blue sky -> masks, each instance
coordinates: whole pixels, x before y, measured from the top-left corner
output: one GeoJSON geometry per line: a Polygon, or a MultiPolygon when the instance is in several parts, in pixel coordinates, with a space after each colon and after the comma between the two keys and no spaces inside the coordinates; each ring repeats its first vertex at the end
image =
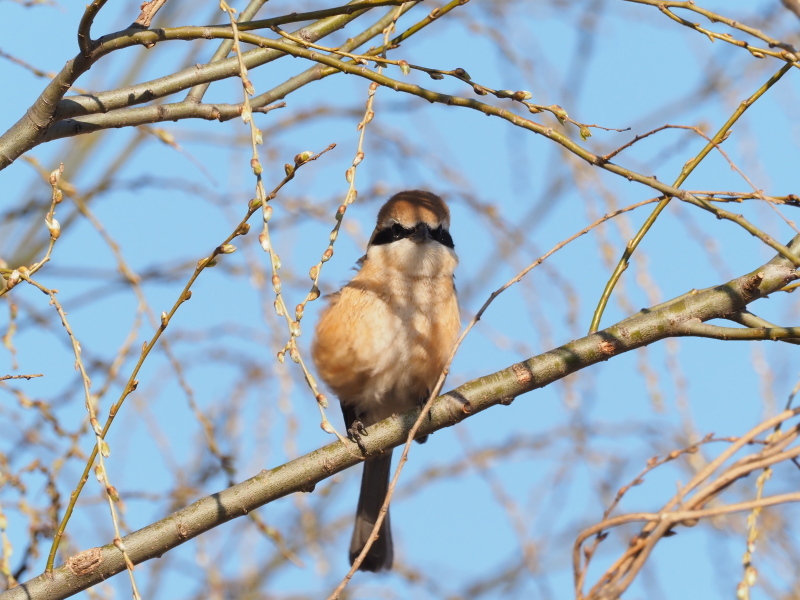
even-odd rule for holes
{"type": "MultiPolygon", "coordinates": [[[[797,351],[793,346],[682,339],[623,355],[439,433],[413,450],[391,513],[399,566],[391,575],[358,575],[350,587],[354,598],[564,598],[573,594],[570,556],[576,533],[598,520],[618,488],[635,477],[651,456],[686,446],[706,434],[738,436],[782,407],[797,378],[797,351]],[[469,587],[517,565],[525,574],[506,587],[500,583],[481,596],[469,587]],[[471,458],[494,449],[495,457],[485,463],[471,458]]],[[[474,0],[403,44],[392,56],[431,68],[465,68],[476,82],[497,89],[528,89],[538,105],[560,104],[575,120],[630,132],[595,130],[585,146],[603,154],[662,124],[699,126],[709,135],[782,64],[692,32],[647,6],[624,2],[491,3],[474,0]]],[[[333,291],[350,277],[385,198],[398,189],[425,188],[444,195],[451,204],[464,323],[496,288],[551,247],[606,213],[656,195],[652,190],[588,166],[542,137],[477,112],[437,105],[380,88],[357,177],[358,194],[322,279],[323,292],[333,291]]],[[[132,155],[90,205],[135,272],[145,276],[143,288],[155,315],[172,305],[197,261],[228,236],[254,194],[247,128],[238,121],[162,123],[183,152],[126,129],[37,147],[29,153],[49,170],[65,161],[65,177],[83,191],[91,189],[129,147],[132,155]]],[[[258,219],[236,252],[202,275],[166,333],[196,403],[215,424],[223,451],[233,455],[237,481],[332,441],[319,428],[317,410],[296,366],[276,362],[288,332],[274,316],[271,287],[257,285],[269,262],[257,246],[258,219]]],[[[267,567],[277,550],[248,520],[231,523],[137,569],[137,581],[149,598],[216,597],[227,576],[264,576],[255,587],[263,597],[321,597],[344,576],[351,515],[357,492],[357,469],[320,484],[315,494],[284,499],[258,511],[289,540],[300,540],[311,516],[337,524],[319,544],[301,544],[302,566],[267,567]]],[[[287,97],[287,107],[255,118],[266,137],[261,153],[268,190],[283,177],[283,165],[300,151],[337,147],[299,173],[276,200],[272,225],[290,307],[300,301],[308,290],[307,272],[325,249],[335,210],[348,188],[343,175],[354,155],[368,81],[336,75],[287,97]]],[[[650,211],[642,207],[573,242],[497,299],[457,355],[447,389],[584,335],[600,293],[624,246],[650,211]]],[[[175,372],[159,350],[148,360],[109,435],[108,473],[126,501],[125,526],[133,531],[193,500],[226,487],[175,372]],[[191,489],[175,504],[168,496],[180,481],[191,489]]],[[[769,259],[774,253],[737,226],[674,201],[645,239],[605,311],[604,326],[654,303],[743,274],[769,259]]],[[[18,407],[12,388],[54,404],[59,419],[69,431],[78,430],[86,412],[65,334],[43,294],[23,285],[13,292],[22,316],[15,340],[17,370],[8,351],[0,351],[0,374],[38,372],[45,377],[0,389],[4,445],[13,472],[35,460],[52,461],[69,447],[63,439],[48,448],[25,442],[20,433],[38,423],[36,414],[18,407]]],[[[67,226],[39,280],[57,290],[88,361],[112,361],[135,322],[136,298],[118,276],[114,256],[86,218],[65,219],[75,209],[66,201],[56,214],[67,226]]],[[[628,597],[730,597],[741,578],[744,515],[690,529],[662,542],[628,597]]],[[[797,78],[793,70],[740,119],[724,147],[732,161],[767,195],[797,193],[797,78]]],[[[0,49],[46,71],[56,71],[77,52],[75,34],[83,3],[29,7],[3,1],[0,49]]],[[[111,54],[77,82],[80,87],[97,91],[158,77],[209,58],[216,45],[175,42],[111,54]]],[[[637,144],[614,159],[621,165],[670,183],[706,142],[685,130],[667,130],[637,144]]],[[[621,511],[658,509],[720,445],[657,470],[624,498],[621,511]]],[[[704,7],[758,27],[778,39],[796,43],[797,18],[777,2],[705,3],[704,7]]],[[[69,531],[75,550],[107,543],[112,534],[100,487],[90,480],[69,531]]],[[[3,58],[0,73],[12,90],[0,95],[3,131],[22,116],[46,82],[3,58]]],[[[3,171],[4,211],[33,199],[46,200],[50,189],[22,159],[3,171]]],[[[753,589],[754,599],[792,588],[794,574],[777,557],[781,537],[764,534],[756,561],[766,585],[753,589]]],[[[750,191],[749,185],[715,152],[687,180],[686,189],[750,191]]],[[[157,18],[157,27],[225,21],[214,3],[174,3],[157,18]]],[[[0,257],[11,262],[33,234],[46,235],[42,210],[23,225],[0,222],[0,257]]],[[[750,201],[733,208],[783,242],[794,233],[768,206],[750,201]]],[[[301,59],[284,59],[250,73],[258,94],[309,66],[301,59]]],[[[29,525],[8,485],[0,493],[18,560],[29,525]]],[[[756,303],[757,314],[785,325],[797,324],[796,298],[786,294],[756,303]]],[[[94,36],[121,28],[135,17],[133,7],[108,3],[93,27],[94,36]]],[[[406,80],[439,91],[473,97],[463,83],[412,73],[406,80]]],[[[101,414],[117,398],[137,356],[131,351],[100,404],[101,414]]],[[[613,560],[628,538],[612,535],[595,558],[595,577],[613,560]]],[[[72,457],[57,476],[61,495],[67,497],[84,463],[72,457]]],[[[239,102],[238,82],[218,82],[209,90],[207,101],[239,102]]],[[[321,301],[308,306],[299,345],[306,353],[321,301]]],[[[770,494],[796,487],[797,472],[786,468],[773,478],[770,494]]],[[[793,536],[792,507],[772,512],[787,538],[793,536]]],[[[277,0],[264,8],[264,17],[299,10],[298,4],[277,0]]],[[[576,127],[563,127],[546,114],[531,117],[581,141],[576,127]]],[[[38,504],[46,502],[41,477],[25,475],[38,504]]],[[[402,30],[436,5],[427,3],[400,20],[402,30]]],[[[130,593],[122,575],[105,584],[120,596],[130,593]]],[[[749,480],[730,498],[751,498],[756,490],[749,480]]],[[[153,334],[150,325],[140,325],[134,349],[153,334]]],[[[0,307],[0,332],[8,327],[6,303],[0,307]]],[[[93,441],[85,432],[77,446],[87,453],[93,441]]],[[[353,29],[333,36],[329,44],[341,43],[353,29]]],[[[487,97],[491,104],[513,108],[510,102],[487,97]]],[[[94,389],[105,383],[98,365],[94,389]]],[[[328,415],[340,426],[335,402],[328,415]]],[[[41,558],[24,579],[42,570],[41,558]]]]}

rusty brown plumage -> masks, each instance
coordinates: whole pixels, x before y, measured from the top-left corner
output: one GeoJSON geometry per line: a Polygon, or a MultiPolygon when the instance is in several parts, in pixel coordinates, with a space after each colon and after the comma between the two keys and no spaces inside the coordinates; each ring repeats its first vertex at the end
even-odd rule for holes
{"type": "MultiPolygon", "coordinates": [[[[453,279],[454,270],[458,262],[449,233],[450,218],[449,209],[442,199],[430,192],[413,190],[395,194],[380,210],[367,253],[360,270],[348,284],[329,298],[329,303],[320,317],[312,347],[312,357],[321,378],[340,400],[349,431],[356,420],[367,427],[393,414],[414,408],[432,389],[444,367],[460,328],[459,310],[453,279]]],[[[366,543],[386,494],[391,458],[391,452],[366,460],[350,553],[352,562],[366,543]]],[[[361,569],[378,570],[391,568],[392,556],[391,535],[387,518],[361,569]]]]}

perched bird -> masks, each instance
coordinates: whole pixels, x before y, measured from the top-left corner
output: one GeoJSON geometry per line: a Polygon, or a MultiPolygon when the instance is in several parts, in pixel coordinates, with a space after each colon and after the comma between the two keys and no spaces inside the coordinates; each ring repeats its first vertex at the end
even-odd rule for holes
{"type": "MultiPolygon", "coordinates": [[[[450,221],[449,209],[441,198],[429,192],[414,190],[401,192],[390,198],[378,213],[377,222],[360,269],[350,282],[331,297],[319,320],[312,348],[312,357],[321,378],[340,400],[349,436],[357,439],[363,429],[394,414],[412,409],[425,400],[438,380],[458,334],[460,319],[454,281],[454,270],[458,261],[449,229],[450,221]]],[[[350,546],[351,565],[364,547],[377,519],[388,490],[392,451],[365,459],[355,525],[350,546]]],[[[368,571],[390,570],[393,560],[393,549],[388,512],[376,539],[359,569],[368,571]]]]}

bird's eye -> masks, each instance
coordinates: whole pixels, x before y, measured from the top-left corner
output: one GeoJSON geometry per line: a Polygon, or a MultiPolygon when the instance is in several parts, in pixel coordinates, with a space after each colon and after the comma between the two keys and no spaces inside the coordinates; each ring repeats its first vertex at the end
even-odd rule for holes
{"type": "Polygon", "coordinates": [[[454,244],[451,236],[447,230],[440,226],[435,229],[430,230],[431,238],[445,246],[450,248],[454,248],[454,244]]]}
{"type": "Polygon", "coordinates": [[[406,228],[402,225],[398,223],[395,223],[376,232],[371,241],[371,245],[380,245],[392,243],[403,239],[408,238],[414,234],[416,228],[406,228]]]}

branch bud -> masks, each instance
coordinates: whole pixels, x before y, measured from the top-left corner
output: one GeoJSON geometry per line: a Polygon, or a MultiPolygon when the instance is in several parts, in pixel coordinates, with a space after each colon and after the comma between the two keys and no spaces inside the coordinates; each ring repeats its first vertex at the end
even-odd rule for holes
{"type": "Polygon", "coordinates": [[[104,458],[108,458],[110,455],[110,447],[104,439],[100,439],[98,444],[98,448],[100,453],[104,458]]]}
{"type": "Polygon", "coordinates": [[[106,492],[113,502],[118,503],[120,502],[120,497],[118,492],[113,485],[108,485],[106,488],[106,492]]]}
{"type": "Polygon", "coordinates": [[[50,234],[51,239],[56,240],[60,237],[61,228],[60,223],[54,218],[52,219],[45,219],[45,222],[50,234]]]}
{"type": "Polygon", "coordinates": [[[308,161],[313,155],[313,152],[309,151],[305,151],[298,154],[294,157],[294,162],[296,167],[301,165],[308,161]]]}
{"type": "Polygon", "coordinates": [[[7,279],[6,281],[6,285],[9,290],[15,286],[19,283],[21,279],[21,275],[18,269],[15,269],[7,279]]]}
{"type": "Polygon", "coordinates": [[[553,112],[553,113],[562,125],[564,125],[566,120],[568,116],[567,112],[560,106],[554,104],[549,107],[553,112]]]}

